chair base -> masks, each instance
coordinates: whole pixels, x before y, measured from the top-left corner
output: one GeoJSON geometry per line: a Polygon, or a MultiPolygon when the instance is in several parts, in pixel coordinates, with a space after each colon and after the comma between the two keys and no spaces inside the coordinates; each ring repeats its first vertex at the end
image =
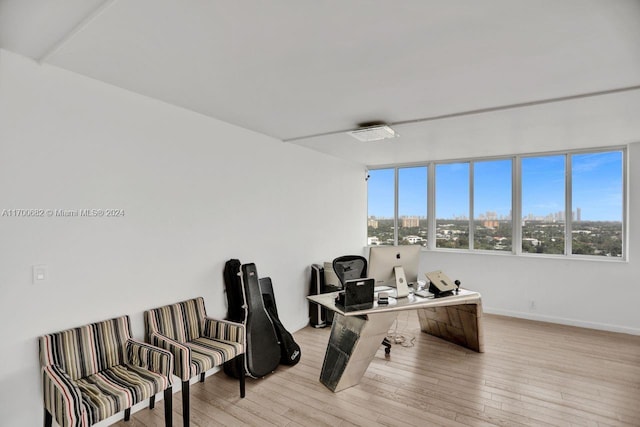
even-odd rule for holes
{"type": "MultiPolygon", "coordinates": [[[[172,388],[170,385],[164,392],[164,407],[165,423],[165,427],[173,427],[173,412],[172,403],[173,393],[172,388]]],[[[155,395],[150,397],[149,409],[152,410],[155,408],[155,395]]]]}
{"type": "Polygon", "coordinates": [[[239,377],[240,393],[240,397],[243,398],[245,397],[245,376],[244,363],[245,355],[244,353],[237,356],[238,360],[238,363],[241,368],[239,377]]]}
{"type": "MultiPolygon", "coordinates": [[[[190,419],[190,380],[182,381],[182,394],[183,426],[188,427],[190,419]]],[[[241,399],[245,397],[245,383],[244,360],[244,353],[237,356],[239,366],[243,367],[239,376],[240,395],[241,399]]],[[[199,378],[200,382],[203,382],[205,377],[205,373],[201,373],[199,378]]]]}
{"type": "Polygon", "coordinates": [[[390,355],[392,343],[386,338],[384,338],[382,344],[385,348],[385,357],[389,357],[390,355]]]}
{"type": "Polygon", "coordinates": [[[189,380],[187,380],[182,382],[182,388],[183,422],[183,426],[188,427],[190,418],[190,406],[189,397],[190,393],[189,389],[190,387],[189,380]]]}
{"type": "MultiPolygon", "coordinates": [[[[171,386],[164,390],[164,407],[165,423],[165,427],[173,427],[173,416],[172,399],[173,395],[171,386]]],[[[44,409],[44,427],[52,427],[53,418],[47,409],[44,409]]],[[[124,421],[126,422],[130,421],[131,408],[125,409],[124,421]]],[[[150,403],[149,408],[154,410],[155,402],[155,394],[150,399],[150,403]]]]}
{"type": "Polygon", "coordinates": [[[44,427],[51,427],[52,425],[52,416],[45,408],[44,413],[44,427]]]}
{"type": "Polygon", "coordinates": [[[173,427],[173,417],[172,398],[173,394],[171,385],[164,391],[164,407],[165,423],[165,427],[173,427]]]}

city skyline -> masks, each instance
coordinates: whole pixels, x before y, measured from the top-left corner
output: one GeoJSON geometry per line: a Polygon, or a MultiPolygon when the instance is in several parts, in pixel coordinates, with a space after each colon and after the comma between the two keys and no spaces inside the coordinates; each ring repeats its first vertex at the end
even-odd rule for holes
{"type": "MultiPolygon", "coordinates": [[[[556,220],[565,219],[565,211],[558,211],[556,212],[550,212],[545,215],[539,215],[537,216],[531,213],[523,214],[522,220],[538,220],[538,221],[551,219],[556,220]]],[[[505,215],[498,215],[493,211],[487,211],[487,212],[476,214],[474,220],[479,221],[487,220],[506,221],[511,221],[511,214],[505,215]]],[[[419,215],[400,215],[398,218],[402,220],[415,218],[421,220],[427,220],[427,216],[419,215]]],[[[579,221],[583,220],[581,216],[581,208],[577,207],[576,210],[572,211],[572,217],[573,221],[579,221]]],[[[394,216],[383,216],[369,215],[367,219],[384,220],[392,220],[394,216]]],[[[462,216],[448,217],[436,217],[436,219],[468,220],[469,216],[461,215],[462,216]]]]}
{"type": "MultiPolygon", "coordinates": [[[[597,153],[572,154],[572,213],[579,207],[582,221],[622,221],[623,208],[622,203],[622,151],[597,153]]],[[[565,155],[560,155],[522,158],[522,218],[526,219],[531,217],[544,218],[565,210],[565,155]]],[[[474,204],[477,220],[480,213],[493,212],[503,217],[511,214],[511,159],[474,161],[474,204]]],[[[469,217],[469,162],[436,164],[436,218],[469,217]]],[[[399,169],[399,216],[427,216],[427,166],[399,169]]],[[[394,218],[394,169],[370,170],[369,188],[376,191],[369,191],[369,216],[394,218]]]]}

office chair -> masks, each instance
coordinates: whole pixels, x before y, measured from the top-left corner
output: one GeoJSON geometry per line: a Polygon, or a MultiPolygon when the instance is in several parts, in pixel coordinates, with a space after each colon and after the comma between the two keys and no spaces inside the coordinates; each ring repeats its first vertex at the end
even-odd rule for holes
{"type": "MultiPolygon", "coordinates": [[[[333,269],[343,288],[345,281],[367,277],[367,261],[364,257],[356,255],[345,255],[334,259],[332,263],[333,269]]],[[[388,356],[391,350],[391,342],[385,337],[382,344],[385,348],[385,355],[388,356]]]]}

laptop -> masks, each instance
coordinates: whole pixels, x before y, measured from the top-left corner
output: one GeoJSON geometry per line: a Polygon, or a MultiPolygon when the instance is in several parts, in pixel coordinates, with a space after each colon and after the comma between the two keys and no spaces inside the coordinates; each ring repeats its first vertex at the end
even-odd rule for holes
{"type": "Polygon", "coordinates": [[[344,281],[344,290],[339,293],[336,299],[336,306],[346,312],[368,309],[373,307],[374,303],[374,296],[375,278],[361,278],[344,281]]]}

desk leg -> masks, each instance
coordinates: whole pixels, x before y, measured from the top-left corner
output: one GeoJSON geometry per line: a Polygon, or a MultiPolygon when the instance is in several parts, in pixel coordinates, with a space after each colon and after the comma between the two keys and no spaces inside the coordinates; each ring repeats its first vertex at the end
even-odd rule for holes
{"type": "Polygon", "coordinates": [[[471,304],[466,304],[426,308],[418,309],[418,315],[422,331],[478,352],[484,352],[484,345],[482,315],[482,307],[481,302],[471,304]]]}
{"type": "Polygon", "coordinates": [[[335,312],[330,338],[325,355],[320,380],[326,387],[335,392],[357,385],[371,362],[397,316],[397,312],[387,312],[364,316],[344,316],[335,312]]]}

